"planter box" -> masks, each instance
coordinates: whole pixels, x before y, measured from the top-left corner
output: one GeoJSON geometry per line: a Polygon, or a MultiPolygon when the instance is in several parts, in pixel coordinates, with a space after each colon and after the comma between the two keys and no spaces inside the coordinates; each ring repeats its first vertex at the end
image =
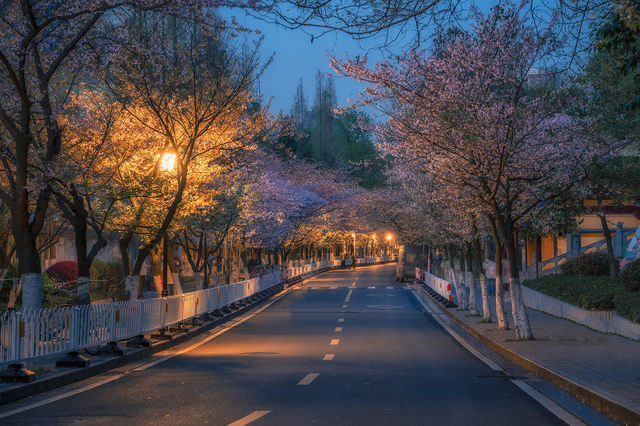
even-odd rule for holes
{"type": "Polygon", "coordinates": [[[640,324],[635,323],[620,316],[614,311],[607,311],[587,310],[565,302],[529,288],[522,286],[522,292],[525,305],[536,310],[543,312],[584,325],[595,330],[602,332],[616,334],[638,341],[640,341],[640,324]]]}

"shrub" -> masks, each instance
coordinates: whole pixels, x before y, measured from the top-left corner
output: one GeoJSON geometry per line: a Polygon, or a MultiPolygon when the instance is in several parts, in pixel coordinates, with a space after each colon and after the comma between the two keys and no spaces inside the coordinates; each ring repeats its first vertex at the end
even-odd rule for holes
{"type": "Polygon", "coordinates": [[[630,320],[635,322],[640,323],[640,292],[622,292],[616,300],[616,309],[620,315],[630,320]]]}
{"type": "Polygon", "coordinates": [[[575,259],[577,258],[573,258],[569,259],[566,259],[563,263],[559,264],[559,269],[563,272],[570,274],[575,274],[575,259]]]}
{"type": "Polygon", "coordinates": [[[627,264],[626,264],[623,270],[620,275],[620,278],[626,290],[635,292],[640,290],[640,259],[637,259],[627,264]]]}
{"type": "Polygon", "coordinates": [[[608,277],[592,277],[568,274],[562,274],[557,276],[544,276],[534,280],[526,281],[523,284],[535,290],[540,291],[574,305],[587,309],[607,310],[615,308],[615,299],[621,289],[619,285],[615,283],[611,283],[608,277]]]}
{"type": "Polygon", "coordinates": [[[63,261],[54,264],[47,269],[46,273],[56,286],[69,289],[76,287],[76,282],[78,274],[78,269],[77,262],[71,261],[63,261]]]}
{"type": "Polygon", "coordinates": [[[565,271],[585,276],[605,276],[609,275],[609,259],[607,253],[587,253],[565,262],[562,266],[566,267],[565,271]],[[565,266],[567,263],[570,265],[565,266]]]}

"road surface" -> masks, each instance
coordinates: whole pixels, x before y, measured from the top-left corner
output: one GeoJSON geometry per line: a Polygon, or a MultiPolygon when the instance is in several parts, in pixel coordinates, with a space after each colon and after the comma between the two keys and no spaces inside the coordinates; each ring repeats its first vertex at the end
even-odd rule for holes
{"type": "MultiPolygon", "coordinates": [[[[454,340],[420,305],[406,285],[393,281],[393,264],[346,271],[331,271],[306,282],[260,312],[237,318],[237,326],[184,353],[166,359],[159,355],[97,377],[2,409],[29,408],[0,422],[24,424],[180,424],[325,425],[411,425],[416,424],[538,425],[563,423],[515,385],[491,369],[454,340]]],[[[165,354],[176,355],[176,349],[165,354]]],[[[188,346],[198,342],[196,337],[188,346]]]]}

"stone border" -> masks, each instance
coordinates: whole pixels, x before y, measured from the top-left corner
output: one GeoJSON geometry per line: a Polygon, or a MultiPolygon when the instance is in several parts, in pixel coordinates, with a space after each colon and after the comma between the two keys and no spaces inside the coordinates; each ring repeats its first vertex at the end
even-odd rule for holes
{"type": "Polygon", "coordinates": [[[560,300],[556,298],[524,286],[522,286],[523,299],[526,306],[531,308],[560,318],[567,319],[600,332],[616,334],[633,340],[640,341],[640,325],[634,322],[620,316],[614,311],[588,310],[560,300]]]}
{"type": "Polygon", "coordinates": [[[533,361],[501,345],[492,339],[479,332],[465,322],[459,319],[440,304],[428,293],[421,286],[417,285],[421,292],[431,299],[439,308],[474,337],[502,356],[555,385],[617,421],[626,424],[640,424],[640,414],[630,408],[576,382],[540,365],[533,361]]]}

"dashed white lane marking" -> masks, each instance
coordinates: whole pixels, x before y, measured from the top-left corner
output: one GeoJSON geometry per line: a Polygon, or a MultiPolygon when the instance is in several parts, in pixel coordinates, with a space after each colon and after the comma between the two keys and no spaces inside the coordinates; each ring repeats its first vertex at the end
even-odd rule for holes
{"type": "Polygon", "coordinates": [[[311,287],[310,290],[318,290],[318,287],[311,287]]]}
{"type": "Polygon", "coordinates": [[[331,345],[338,345],[340,341],[340,339],[331,339],[330,344],[331,345]]]}
{"type": "MultiPolygon", "coordinates": [[[[216,337],[230,330],[236,326],[252,318],[266,309],[285,295],[287,294],[288,290],[282,292],[277,296],[259,309],[242,317],[238,320],[233,320],[229,324],[225,324],[223,328],[216,332],[209,331],[209,336],[186,348],[169,355],[163,357],[130,371],[135,372],[141,371],[161,363],[179,355],[183,354],[207,343],[216,337]]],[[[114,375],[104,379],[76,389],[12,410],[0,413],[0,419],[8,417],[64,399],[90,390],[121,378],[129,374],[129,372],[114,375]]],[[[300,284],[290,288],[293,290],[300,288],[300,284]]]]}
{"type": "Polygon", "coordinates": [[[337,286],[331,286],[333,287],[329,287],[329,289],[334,290],[338,288],[337,286]]]}
{"type": "Polygon", "coordinates": [[[323,357],[323,360],[333,360],[335,355],[336,354],[328,353],[323,357]]]}
{"type": "Polygon", "coordinates": [[[311,384],[319,375],[319,373],[308,373],[299,383],[298,381],[297,385],[304,386],[311,384]]]}
{"type": "Polygon", "coordinates": [[[528,384],[521,380],[509,380],[513,383],[561,420],[571,426],[586,425],[546,396],[538,391],[528,384]]]}
{"type": "Polygon", "coordinates": [[[348,292],[346,297],[344,301],[347,302],[351,301],[350,300],[350,298],[352,294],[353,290],[350,289],[348,292]]]}
{"type": "Polygon", "coordinates": [[[338,318],[338,320],[336,320],[340,323],[343,323],[344,322],[344,318],[338,318]]]}
{"type": "MultiPolygon", "coordinates": [[[[571,426],[584,424],[563,408],[547,397],[523,381],[514,379],[510,381],[556,416],[571,426]]],[[[504,371],[503,368],[479,352],[468,343],[458,334],[445,324],[439,317],[418,295],[414,289],[412,292],[418,301],[433,318],[455,339],[464,347],[475,356],[486,364],[494,371],[504,371]]]]}
{"type": "Polygon", "coordinates": [[[342,305],[342,308],[346,308],[349,306],[345,304],[346,305],[342,305]]]}
{"type": "Polygon", "coordinates": [[[373,286],[369,286],[366,288],[370,289],[374,289],[377,287],[373,286]]]}
{"type": "Polygon", "coordinates": [[[343,331],[343,327],[335,327],[334,331],[337,332],[341,332],[343,331]]]}
{"type": "Polygon", "coordinates": [[[394,287],[392,286],[387,286],[386,289],[394,289],[394,287]]]}
{"type": "Polygon", "coordinates": [[[254,411],[254,412],[234,422],[229,424],[228,426],[243,426],[248,424],[264,416],[269,413],[271,412],[269,411],[254,411]]]}
{"type": "Polygon", "coordinates": [[[356,286],[356,282],[354,281],[351,286],[354,287],[356,286]]]}

